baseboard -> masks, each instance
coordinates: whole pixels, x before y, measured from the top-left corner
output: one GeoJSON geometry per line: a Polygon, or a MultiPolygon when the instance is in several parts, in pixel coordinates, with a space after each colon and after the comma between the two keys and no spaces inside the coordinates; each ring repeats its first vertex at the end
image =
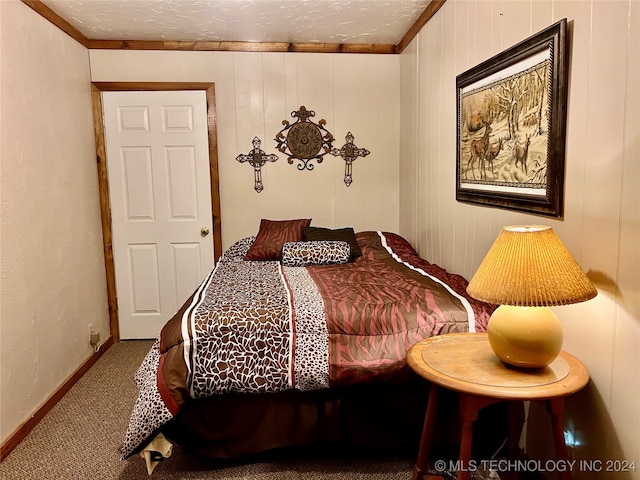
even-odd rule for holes
{"type": "Polygon", "coordinates": [[[96,362],[102,355],[109,348],[113,345],[114,341],[111,335],[99,348],[99,349],[77,368],[60,386],[57,390],[53,392],[45,402],[33,413],[31,417],[18,427],[14,433],[10,435],[8,439],[0,445],[0,462],[13,451],[16,447],[44,417],[64,396],[73,386],[96,362]]]}

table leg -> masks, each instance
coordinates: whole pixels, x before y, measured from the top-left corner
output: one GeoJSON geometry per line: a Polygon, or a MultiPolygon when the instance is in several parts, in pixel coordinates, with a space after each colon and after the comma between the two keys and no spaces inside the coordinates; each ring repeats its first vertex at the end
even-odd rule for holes
{"type": "Polygon", "coordinates": [[[501,402],[504,400],[497,398],[484,397],[458,392],[460,404],[460,417],[462,421],[462,428],[459,457],[458,465],[460,469],[457,478],[459,480],[467,480],[470,478],[471,456],[473,424],[477,418],[479,410],[492,404],[501,402]]]}
{"type": "MultiPolygon", "coordinates": [[[[508,401],[508,450],[509,458],[514,460],[520,458],[521,451],[519,445],[520,438],[522,431],[523,418],[522,411],[522,401],[508,401]]],[[[506,472],[509,479],[514,479],[518,478],[517,472],[506,472]]]]}
{"type": "Polygon", "coordinates": [[[519,442],[522,431],[521,401],[508,401],[508,450],[510,458],[518,458],[520,454],[519,442]]]}
{"type": "Polygon", "coordinates": [[[473,424],[477,418],[479,409],[482,408],[481,401],[476,397],[459,393],[460,405],[460,415],[462,422],[461,440],[460,444],[459,461],[459,469],[457,477],[458,480],[468,480],[470,477],[470,467],[472,440],[473,424]]]}
{"type": "Polygon", "coordinates": [[[421,480],[425,474],[427,467],[432,435],[439,396],[439,387],[433,383],[430,390],[427,408],[422,433],[418,455],[416,463],[413,472],[412,480],[421,480]]]}
{"type": "MultiPolygon", "coordinates": [[[[563,397],[557,397],[549,400],[548,407],[551,416],[552,428],[552,433],[554,441],[556,460],[571,460],[565,442],[562,418],[564,411],[564,401],[563,397]]],[[[570,470],[563,472],[559,472],[558,476],[562,480],[572,480],[572,474],[570,470]]]]}

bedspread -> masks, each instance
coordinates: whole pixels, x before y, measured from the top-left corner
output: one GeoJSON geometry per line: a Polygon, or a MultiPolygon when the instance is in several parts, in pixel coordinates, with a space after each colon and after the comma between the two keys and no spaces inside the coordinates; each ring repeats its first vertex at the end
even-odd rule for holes
{"type": "Polygon", "coordinates": [[[135,379],[139,393],[121,451],[124,459],[143,448],[180,409],[189,399],[229,392],[276,392],[288,389],[310,390],[346,386],[363,382],[384,382],[405,365],[405,355],[412,345],[424,338],[439,334],[468,331],[484,331],[494,306],[474,300],[466,294],[466,280],[422,259],[401,236],[385,232],[361,232],[356,235],[363,255],[350,264],[300,267],[286,267],[275,261],[243,261],[244,256],[254,238],[250,237],[231,246],[195,292],[165,326],[138,371],[135,379]]]}

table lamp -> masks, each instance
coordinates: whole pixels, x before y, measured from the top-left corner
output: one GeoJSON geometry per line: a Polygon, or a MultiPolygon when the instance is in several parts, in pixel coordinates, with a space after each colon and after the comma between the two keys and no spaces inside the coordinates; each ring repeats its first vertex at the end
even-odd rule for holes
{"type": "Polygon", "coordinates": [[[506,226],[500,233],[467,287],[467,292],[476,299],[500,305],[491,316],[488,326],[488,338],[492,349],[503,362],[520,368],[541,368],[552,362],[561,351],[563,339],[562,327],[557,317],[548,307],[583,302],[597,296],[597,291],[578,264],[552,229],[548,226],[533,225],[529,226],[506,226]]]}

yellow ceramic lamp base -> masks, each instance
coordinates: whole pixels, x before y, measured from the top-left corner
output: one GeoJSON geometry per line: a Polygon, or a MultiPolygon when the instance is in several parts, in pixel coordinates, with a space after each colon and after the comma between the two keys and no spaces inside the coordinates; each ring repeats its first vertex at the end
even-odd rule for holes
{"type": "Polygon", "coordinates": [[[563,338],[562,326],[554,313],[548,307],[524,307],[505,305],[501,305],[492,314],[488,327],[488,338],[491,346],[496,355],[505,363],[522,368],[541,368],[552,362],[558,355],[562,348],[563,338]]]}

